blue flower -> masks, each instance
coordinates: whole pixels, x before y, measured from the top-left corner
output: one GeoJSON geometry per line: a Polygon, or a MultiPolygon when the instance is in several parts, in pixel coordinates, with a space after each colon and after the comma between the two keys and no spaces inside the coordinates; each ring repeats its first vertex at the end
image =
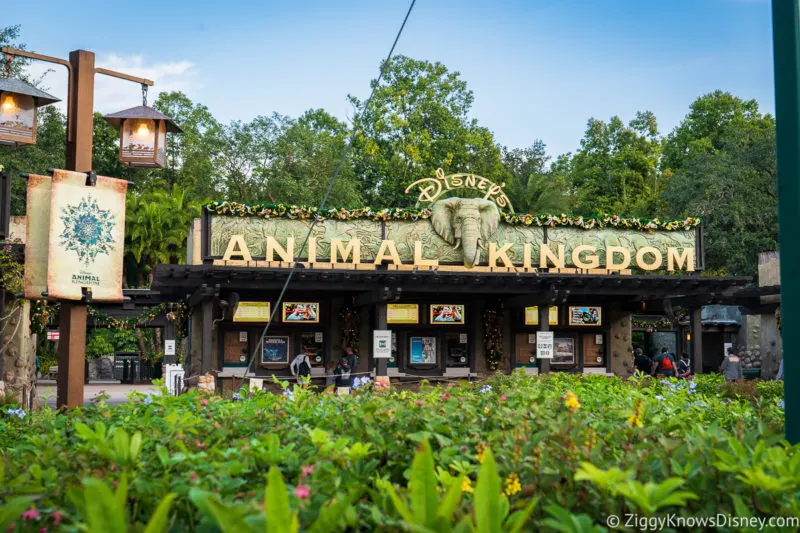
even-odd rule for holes
{"type": "Polygon", "coordinates": [[[16,416],[20,419],[24,419],[26,415],[25,411],[23,409],[19,408],[10,408],[7,410],[7,414],[11,416],[16,416]]]}
{"type": "Polygon", "coordinates": [[[492,387],[491,386],[487,384],[488,385],[483,385],[480,390],[480,392],[484,394],[491,391],[492,389],[492,387]]]}
{"type": "Polygon", "coordinates": [[[660,400],[664,400],[664,398],[661,394],[655,396],[655,399],[660,400]]]}
{"type": "Polygon", "coordinates": [[[692,390],[687,391],[687,394],[692,394],[696,393],[696,391],[692,389],[692,390]]]}
{"type": "Polygon", "coordinates": [[[143,402],[146,405],[148,405],[152,403],[152,398],[150,394],[148,393],[143,402]]]}
{"type": "Polygon", "coordinates": [[[367,385],[371,382],[371,378],[370,378],[366,376],[362,377],[356,377],[353,382],[353,389],[358,389],[367,385]]]}
{"type": "Polygon", "coordinates": [[[290,401],[294,401],[293,390],[289,388],[288,388],[283,391],[283,396],[287,397],[290,401]]]}
{"type": "Polygon", "coordinates": [[[703,402],[699,400],[697,401],[695,401],[692,405],[705,408],[708,408],[709,406],[703,402]]]}
{"type": "Polygon", "coordinates": [[[241,400],[242,400],[242,397],[240,393],[238,392],[236,392],[232,394],[232,399],[236,401],[241,400]]]}
{"type": "Polygon", "coordinates": [[[785,400],[780,400],[782,401],[778,402],[778,407],[785,409],[785,400]]]}
{"type": "Polygon", "coordinates": [[[691,382],[689,383],[689,387],[693,392],[697,387],[697,383],[695,382],[691,382]]]}

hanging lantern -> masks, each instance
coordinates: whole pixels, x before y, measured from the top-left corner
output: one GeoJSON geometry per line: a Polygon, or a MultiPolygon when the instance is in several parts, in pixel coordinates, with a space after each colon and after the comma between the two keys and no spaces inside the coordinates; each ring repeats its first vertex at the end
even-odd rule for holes
{"type": "Polygon", "coordinates": [[[36,144],[37,122],[37,108],[46,105],[60,101],[56,98],[20,80],[7,78],[8,79],[0,79],[0,144],[16,146],[36,144]]]}
{"type": "Polygon", "coordinates": [[[182,131],[170,118],[147,105],[147,86],[142,86],[143,105],[105,116],[104,119],[116,129],[120,131],[120,145],[119,160],[124,164],[131,167],[158,168],[163,168],[165,164],[166,150],[166,133],[180,133],[182,131]]]}
{"type": "Polygon", "coordinates": [[[163,168],[165,164],[166,150],[166,134],[181,132],[180,128],[167,116],[147,106],[138,106],[133,108],[118,112],[104,117],[107,122],[120,131],[120,143],[119,160],[124,164],[131,167],[163,168]]]}

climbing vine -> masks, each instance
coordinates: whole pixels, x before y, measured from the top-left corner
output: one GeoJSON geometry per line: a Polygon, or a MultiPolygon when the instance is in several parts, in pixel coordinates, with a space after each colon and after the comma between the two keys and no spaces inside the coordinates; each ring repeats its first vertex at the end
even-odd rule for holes
{"type": "Polygon", "coordinates": [[[343,327],[343,347],[347,347],[352,348],[355,354],[359,354],[360,340],[360,311],[354,307],[346,306],[341,309],[339,316],[342,321],[343,327]]]}
{"type": "Polygon", "coordinates": [[[483,313],[483,333],[485,352],[487,360],[487,364],[490,371],[497,371],[499,368],[503,353],[502,323],[503,315],[503,311],[502,304],[495,304],[486,307],[483,313]]]}

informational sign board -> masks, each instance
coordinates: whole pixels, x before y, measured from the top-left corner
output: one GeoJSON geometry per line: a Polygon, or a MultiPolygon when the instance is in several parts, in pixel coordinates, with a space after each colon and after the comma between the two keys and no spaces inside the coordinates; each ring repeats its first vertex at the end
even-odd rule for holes
{"type": "Polygon", "coordinates": [[[289,357],[290,341],[289,336],[266,336],[263,340],[261,348],[261,362],[265,364],[276,363],[289,363],[289,357]]]}
{"type": "Polygon", "coordinates": [[[175,355],[176,351],[176,341],[174,340],[165,340],[165,352],[164,350],[165,355],[169,355],[170,356],[175,355]]]}
{"type": "Polygon", "coordinates": [[[233,322],[267,322],[269,319],[271,308],[269,302],[239,302],[233,317],[233,322]]]}
{"type": "Polygon", "coordinates": [[[47,340],[54,341],[58,341],[60,338],[60,332],[57,330],[54,331],[50,330],[52,331],[47,331],[47,340]]]}
{"type": "MultiPolygon", "coordinates": [[[[539,325],[539,319],[538,306],[525,307],[525,325],[539,325]]],[[[558,306],[553,306],[549,308],[549,316],[548,320],[550,325],[558,325],[558,306]]]]}
{"type": "MultiPolygon", "coordinates": [[[[90,289],[92,301],[122,302],[122,284],[127,180],[96,176],[96,186],[86,186],[86,173],[55,170],[52,180],[47,271],[48,298],[79,300],[83,299],[83,289],[90,289]]],[[[44,223],[38,218],[28,223],[44,223]]]]}
{"type": "Polygon", "coordinates": [[[373,330],[373,357],[376,359],[388,359],[391,357],[392,345],[392,332],[389,330],[373,330]]]}
{"type": "Polygon", "coordinates": [[[387,304],[387,324],[415,324],[419,323],[419,308],[418,304],[387,304]]]}
{"type": "Polygon", "coordinates": [[[247,342],[248,340],[248,332],[246,331],[240,331],[239,334],[239,342],[247,342]]]}
{"type": "Polygon", "coordinates": [[[528,344],[536,344],[536,334],[532,333],[530,334],[528,334],[528,344]]]}
{"type": "Polygon", "coordinates": [[[324,332],[315,332],[315,343],[322,343],[324,338],[323,333],[324,332]]]}
{"type": "Polygon", "coordinates": [[[464,305],[444,304],[432,304],[430,307],[430,324],[464,324],[464,305]]]}
{"type": "Polygon", "coordinates": [[[319,302],[283,302],[283,308],[282,319],[284,323],[319,323],[319,302]]]}
{"type": "Polygon", "coordinates": [[[468,342],[468,334],[464,333],[460,333],[462,334],[459,334],[459,344],[467,344],[468,342]]]}
{"type": "Polygon", "coordinates": [[[600,326],[602,323],[602,311],[600,307],[582,307],[574,306],[569,308],[569,325],[574,326],[600,326]]]}
{"type": "Polygon", "coordinates": [[[536,334],[537,359],[552,359],[554,351],[554,339],[553,332],[547,331],[541,331],[536,334]]]}

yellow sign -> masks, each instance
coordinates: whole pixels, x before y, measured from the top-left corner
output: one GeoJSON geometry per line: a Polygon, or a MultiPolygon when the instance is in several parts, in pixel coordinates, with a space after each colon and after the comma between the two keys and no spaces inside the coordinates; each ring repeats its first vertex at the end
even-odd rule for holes
{"type": "Polygon", "coordinates": [[[387,304],[387,324],[419,324],[419,308],[418,304],[387,304]]]}
{"type": "MultiPolygon", "coordinates": [[[[539,321],[538,306],[525,307],[525,325],[539,325],[539,321]]],[[[558,306],[554,306],[549,308],[549,325],[558,325],[558,306]]]]}
{"type": "Polygon", "coordinates": [[[409,194],[414,188],[419,189],[417,203],[433,203],[444,194],[450,191],[468,189],[480,192],[484,199],[494,201],[500,209],[507,209],[510,213],[514,211],[509,199],[503,191],[504,183],[498,185],[488,179],[472,174],[457,174],[445,175],[443,169],[438,168],[434,178],[424,178],[416,181],[406,188],[405,194],[409,194]]]}
{"type": "Polygon", "coordinates": [[[233,317],[233,322],[267,322],[269,319],[271,308],[269,302],[240,302],[238,305],[233,317]]]}

